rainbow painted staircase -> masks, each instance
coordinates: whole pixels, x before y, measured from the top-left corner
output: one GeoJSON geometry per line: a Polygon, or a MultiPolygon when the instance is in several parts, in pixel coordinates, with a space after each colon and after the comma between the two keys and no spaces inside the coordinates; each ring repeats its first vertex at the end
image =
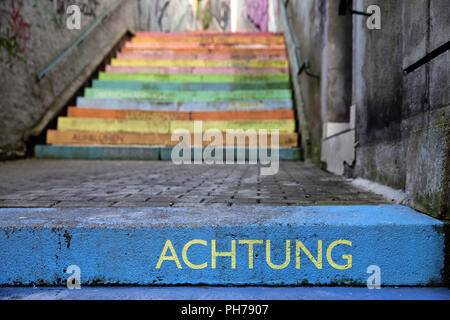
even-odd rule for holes
{"type": "MultiPolygon", "coordinates": [[[[299,150],[285,42],[283,34],[265,33],[182,33],[178,34],[139,32],[118,54],[93,83],[91,88],[85,88],[84,97],[78,97],[76,107],[69,106],[67,117],[58,117],[57,130],[47,131],[47,145],[36,145],[35,156],[39,158],[152,160],[170,160],[173,147],[180,142],[172,139],[172,133],[178,129],[185,129],[192,133],[195,121],[202,121],[202,130],[219,129],[224,136],[227,129],[258,130],[265,129],[269,132],[268,141],[272,141],[269,133],[274,129],[279,129],[280,160],[299,160],[299,150]]],[[[233,147],[249,148],[248,140],[234,144],[233,147]]],[[[202,141],[203,148],[212,141],[202,141]]]]}

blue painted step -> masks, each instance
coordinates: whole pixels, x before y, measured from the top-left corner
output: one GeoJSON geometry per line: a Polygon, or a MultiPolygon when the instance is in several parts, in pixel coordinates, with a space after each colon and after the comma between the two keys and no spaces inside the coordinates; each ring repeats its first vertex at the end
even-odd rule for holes
{"type": "MultiPolygon", "coordinates": [[[[98,160],[161,160],[170,161],[173,147],[167,146],[99,146],[47,145],[36,145],[34,150],[36,158],[47,159],[75,159],[98,160]]],[[[279,161],[295,161],[300,159],[300,148],[285,148],[279,147],[279,161]]],[[[245,151],[245,160],[248,161],[250,152],[248,148],[238,148],[245,151]]],[[[234,148],[233,155],[233,160],[237,159],[237,148],[234,148]]],[[[192,148],[190,160],[194,160],[194,148],[192,148]]],[[[270,149],[266,149],[269,158],[272,154],[270,149]]],[[[223,151],[223,159],[226,160],[226,150],[223,151]]],[[[259,161],[259,151],[257,151],[258,159],[259,161]]],[[[211,156],[215,156],[214,151],[211,156]]]]}
{"type": "Polygon", "coordinates": [[[403,206],[381,206],[268,207],[264,207],[140,208],[90,208],[0,209],[0,285],[64,285],[69,275],[64,272],[71,264],[80,267],[81,284],[160,285],[180,284],[239,285],[365,285],[369,276],[368,269],[378,268],[382,286],[407,285],[441,285],[444,262],[444,235],[442,222],[403,206]]]}

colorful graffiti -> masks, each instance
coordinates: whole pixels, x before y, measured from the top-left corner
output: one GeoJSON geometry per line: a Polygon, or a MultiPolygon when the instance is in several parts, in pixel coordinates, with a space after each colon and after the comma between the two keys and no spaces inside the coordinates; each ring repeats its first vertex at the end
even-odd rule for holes
{"type": "Polygon", "coordinates": [[[220,28],[225,31],[229,29],[230,25],[231,13],[230,4],[230,0],[214,0],[212,1],[211,2],[211,15],[217,22],[220,28]]]}
{"type": "MultiPolygon", "coordinates": [[[[27,23],[22,15],[23,2],[16,3],[15,0],[11,0],[11,11],[9,23],[5,31],[0,34],[0,63],[6,62],[7,65],[11,68],[14,61],[18,60],[25,63],[27,61],[21,56],[26,50],[28,42],[31,38],[31,27],[29,23],[27,23]],[[6,52],[6,58],[4,57],[6,52]]],[[[0,24],[0,30],[4,30],[2,28],[0,24]]]]}
{"type": "Polygon", "coordinates": [[[10,27],[11,35],[16,38],[17,44],[17,48],[19,53],[23,53],[26,51],[26,47],[28,42],[31,38],[30,30],[31,26],[25,21],[21,13],[22,8],[23,4],[21,2],[16,6],[15,0],[11,0],[12,8],[10,27]]]}
{"type": "Polygon", "coordinates": [[[268,0],[246,0],[246,5],[247,15],[250,21],[259,29],[264,32],[268,30],[269,15],[268,12],[268,0]]]}
{"type": "Polygon", "coordinates": [[[95,18],[97,9],[100,3],[99,0],[80,0],[76,1],[72,0],[48,0],[44,1],[34,0],[33,7],[40,10],[40,12],[49,17],[54,24],[59,27],[63,27],[65,20],[67,7],[71,5],[75,5],[79,6],[81,12],[84,16],[93,17],[95,18]]]}

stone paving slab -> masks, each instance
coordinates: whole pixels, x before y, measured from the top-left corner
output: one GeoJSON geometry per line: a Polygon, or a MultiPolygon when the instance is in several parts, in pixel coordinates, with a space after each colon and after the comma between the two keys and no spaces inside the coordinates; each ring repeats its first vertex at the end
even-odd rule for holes
{"type": "Polygon", "coordinates": [[[170,162],[158,161],[94,161],[72,160],[39,160],[34,159],[0,163],[0,207],[123,207],[164,206],[238,206],[243,205],[284,206],[386,204],[386,200],[378,196],[358,189],[342,178],[325,172],[312,165],[299,162],[281,162],[278,174],[271,176],[260,176],[260,165],[174,165],[170,162]]]}

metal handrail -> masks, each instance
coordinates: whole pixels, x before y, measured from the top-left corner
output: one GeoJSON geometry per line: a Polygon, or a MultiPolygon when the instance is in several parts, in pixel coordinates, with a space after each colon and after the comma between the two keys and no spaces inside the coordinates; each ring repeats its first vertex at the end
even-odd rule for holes
{"type": "Polygon", "coordinates": [[[37,79],[38,81],[42,79],[48,71],[49,71],[65,57],[69,53],[76,47],[88,36],[90,32],[94,30],[104,19],[106,17],[122,2],[122,0],[118,0],[110,7],[100,16],[96,20],[72,45],[65,50],[54,60],[40,72],[37,75],[37,79]]]}

